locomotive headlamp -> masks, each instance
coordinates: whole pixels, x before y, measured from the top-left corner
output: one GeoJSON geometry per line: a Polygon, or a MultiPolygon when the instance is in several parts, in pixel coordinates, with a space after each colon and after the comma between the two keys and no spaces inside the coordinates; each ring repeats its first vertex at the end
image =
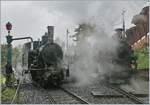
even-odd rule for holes
{"type": "Polygon", "coordinates": [[[9,21],[6,25],[6,28],[8,31],[9,34],[11,29],[12,29],[12,25],[9,21]]]}

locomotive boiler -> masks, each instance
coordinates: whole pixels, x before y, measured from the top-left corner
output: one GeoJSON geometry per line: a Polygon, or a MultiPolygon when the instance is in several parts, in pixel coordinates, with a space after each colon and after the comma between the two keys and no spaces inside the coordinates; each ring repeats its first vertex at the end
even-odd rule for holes
{"type": "Polygon", "coordinates": [[[24,71],[29,71],[31,75],[33,81],[40,85],[44,87],[47,87],[52,84],[58,85],[62,84],[62,82],[67,75],[68,77],[67,73],[69,69],[65,68],[63,64],[63,52],[61,47],[56,43],[53,40],[54,27],[52,26],[48,26],[48,33],[44,33],[46,34],[42,36],[42,40],[34,41],[32,42],[34,43],[29,42],[24,44],[22,59],[22,60],[24,71]]]}

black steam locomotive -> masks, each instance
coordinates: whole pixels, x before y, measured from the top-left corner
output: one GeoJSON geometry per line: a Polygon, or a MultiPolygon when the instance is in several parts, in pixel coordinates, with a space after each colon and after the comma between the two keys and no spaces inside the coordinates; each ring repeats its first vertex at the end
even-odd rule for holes
{"type": "Polygon", "coordinates": [[[42,36],[42,40],[25,43],[24,46],[23,50],[22,61],[23,67],[25,71],[29,71],[31,74],[32,80],[38,84],[39,84],[44,87],[48,87],[47,86],[52,84],[59,85],[61,84],[65,77],[65,76],[69,76],[66,74],[68,73],[68,69],[65,68],[63,64],[63,53],[62,49],[58,44],[53,42],[53,35],[54,27],[52,26],[48,26],[48,33],[44,33],[46,34],[42,36]]]}

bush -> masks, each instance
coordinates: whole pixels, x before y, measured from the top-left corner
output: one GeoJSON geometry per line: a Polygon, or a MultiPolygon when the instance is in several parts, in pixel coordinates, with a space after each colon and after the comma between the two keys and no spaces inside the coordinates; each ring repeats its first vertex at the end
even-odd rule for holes
{"type": "Polygon", "coordinates": [[[149,68],[149,51],[147,49],[143,48],[144,49],[136,50],[135,53],[136,54],[138,58],[137,61],[138,65],[138,69],[142,69],[149,68]]]}

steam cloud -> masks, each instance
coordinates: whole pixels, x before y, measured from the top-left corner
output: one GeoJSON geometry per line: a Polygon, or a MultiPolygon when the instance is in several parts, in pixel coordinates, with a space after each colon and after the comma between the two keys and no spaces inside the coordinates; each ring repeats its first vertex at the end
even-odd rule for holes
{"type": "MultiPolygon", "coordinates": [[[[73,62],[70,67],[71,75],[72,77],[76,79],[76,80],[79,85],[85,85],[91,82],[92,78],[94,78],[100,75],[102,77],[105,75],[109,75],[112,73],[120,71],[122,69],[119,65],[113,64],[111,60],[115,58],[117,53],[117,49],[119,44],[117,38],[112,37],[114,28],[113,28],[115,24],[119,21],[121,21],[121,13],[122,9],[127,7],[133,3],[119,1],[115,2],[109,2],[86,2],[83,6],[82,2],[78,4],[76,1],[75,4],[69,3],[63,3],[63,5],[57,10],[61,9],[63,11],[64,15],[71,17],[73,21],[77,24],[81,24],[83,23],[93,25],[95,26],[94,31],[90,32],[90,31],[83,32],[86,33],[85,37],[80,39],[75,48],[75,52],[76,56],[73,62]],[[79,5],[75,7],[75,8],[73,7],[77,4],[79,5]],[[123,7],[121,5],[119,4],[123,4],[123,7]],[[71,7],[73,8],[69,9],[67,9],[71,7]],[[113,9],[114,11],[111,10],[113,9]],[[111,13],[114,12],[116,13],[111,13]]],[[[132,9],[129,9],[128,12],[133,12],[132,9]]],[[[84,35],[81,32],[79,36],[80,36],[84,35]]],[[[57,6],[60,5],[59,3],[57,6]]],[[[131,19],[130,21],[127,22],[131,22],[131,19]]]]}
{"type": "MultiPolygon", "coordinates": [[[[109,75],[113,72],[117,72],[119,70],[119,66],[117,65],[112,64],[112,62],[111,60],[116,57],[117,52],[116,51],[117,48],[119,43],[118,40],[112,37],[104,31],[104,29],[96,25],[96,26],[93,32],[87,31],[85,38],[81,39],[80,40],[77,44],[75,51],[76,55],[75,59],[70,69],[72,74],[76,79],[80,86],[81,85],[85,85],[91,82],[92,78],[94,78],[100,75],[102,76],[105,75],[109,75]]],[[[84,32],[79,35],[85,34],[84,32]]]]}

